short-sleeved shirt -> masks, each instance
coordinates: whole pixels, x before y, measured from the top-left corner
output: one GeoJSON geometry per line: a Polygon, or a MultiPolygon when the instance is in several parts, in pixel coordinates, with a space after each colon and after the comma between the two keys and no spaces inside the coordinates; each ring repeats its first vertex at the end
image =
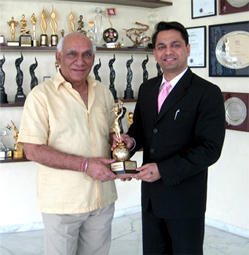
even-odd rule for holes
{"type": "MultiPolygon", "coordinates": [[[[80,95],[63,77],[59,70],[54,77],[36,86],[29,94],[25,103],[19,133],[18,142],[48,145],[59,151],[70,154],[87,157],[101,157],[110,158],[110,154],[109,133],[113,131],[113,125],[114,115],[111,109],[114,104],[114,99],[109,89],[103,84],[97,81],[91,76],[87,76],[88,88],[88,107],[86,107],[80,95]]],[[[38,163],[38,198],[39,208],[41,212],[62,214],[67,213],[82,213],[105,207],[113,202],[118,198],[114,181],[102,182],[98,180],[94,180],[85,173],[68,170],[61,170],[48,167],[38,163]]]]}

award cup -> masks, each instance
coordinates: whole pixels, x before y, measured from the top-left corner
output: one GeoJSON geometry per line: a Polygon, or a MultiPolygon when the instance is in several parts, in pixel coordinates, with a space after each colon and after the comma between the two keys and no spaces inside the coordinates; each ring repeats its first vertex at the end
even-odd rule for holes
{"type": "Polygon", "coordinates": [[[27,21],[25,20],[25,16],[26,15],[22,14],[22,20],[20,21],[21,27],[20,31],[22,35],[19,38],[19,42],[20,46],[25,47],[31,47],[32,45],[32,38],[30,34],[30,30],[29,30],[25,27],[27,27],[27,21]]]}
{"type": "Polygon", "coordinates": [[[13,16],[11,19],[12,20],[6,23],[10,26],[11,32],[11,41],[7,41],[7,45],[10,46],[19,46],[19,41],[15,41],[15,28],[18,26],[19,22],[15,21],[13,16]]]}
{"type": "Polygon", "coordinates": [[[138,172],[135,170],[137,167],[137,162],[135,161],[130,161],[130,153],[129,149],[127,149],[121,139],[121,128],[119,124],[119,119],[122,117],[123,113],[123,102],[120,100],[118,100],[118,104],[112,107],[112,110],[115,114],[114,124],[113,129],[118,139],[117,146],[113,151],[112,154],[113,158],[117,161],[111,164],[111,170],[117,175],[121,178],[129,177],[131,173],[132,174],[136,174],[138,172]]]}
{"type": "MultiPolygon", "coordinates": [[[[14,159],[18,159],[23,158],[23,148],[20,144],[16,143],[15,145],[14,143],[14,150],[13,157],[14,159]]],[[[14,137],[15,140],[17,143],[19,132],[14,123],[13,122],[12,120],[11,122],[13,126],[15,136],[14,134],[14,137]]]]}
{"type": "Polygon", "coordinates": [[[54,6],[51,14],[50,27],[52,31],[53,35],[52,33],[50,42],[52,47],[55,46],[57,46],[58,42],[58,35],[56,34],[58,25],[57,26],[56,19],[58,17],[58,13],[57,12],[54,8],[54,6]]]}
{"type": "Polygon", "coordinates": [[[5,73],[2,68],[3,65],[5,61],[5,57],[3,55],[3,59],[0,59],[0,104],[4,103],[8,103],[7,97],[7,93],[6,95],[4,85],[5,79],[5,73]]]}
{"type": "Polygon", "coordinates": [[[49,16],[47,9],[42,8],[44,9],[43,10],[41,14],[41,18],[40,25],[42,32],[42,34],[40,36],[40,46],[45,47],[49,46],[48,45],[48,37],[46,33],[47,28],[47,24],[48,14],[49,16]]]}
{"type": "Polygon", "coordinates": [[[24,103],[24,102],[26,98],[25,93],[24,95],[22,86],[23,80],[23,73],[21,69],[20,70],[20,65],[23,60],[23,56],[21,53],[21,57],[16,59],[15,64],[17,72],[16,78],[16,82],[18,87],[16,96],[15,97],[15,103],[24,103]]]}
{"type": "Polygon", "coordinates": [[[6,131],[4,127],[0,132],[0,147],[1,145],[0,152],[0,160],[3,160],[7,158],[11,158],[12,156],[12,150],[8,149],[5,145],[2,140],[2,137],[6,135],[6,131]]]}

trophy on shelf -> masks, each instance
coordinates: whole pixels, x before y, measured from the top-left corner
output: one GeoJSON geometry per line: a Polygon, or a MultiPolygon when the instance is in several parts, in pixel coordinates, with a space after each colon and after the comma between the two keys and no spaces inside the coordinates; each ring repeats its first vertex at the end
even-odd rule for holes
{"type": "Polygon", "coordinates": [[[19,46],[19,41],[15,41],[15,35],[16,27],[18,26],[19,22],[15,21],[13,16],[10,21],[6,23],[10,26],[11,32],[11,41],[7,41],[7,45],[10,46],[19,46]]]}
{"type": "Polygon", "coordinates": [[[131,85],[131,81],[133,76],[133,73],[130,67],[130,66],[133,61],[133,56],[130,57],[132,58],[128,60],[126,64],[128,72],[127,70],[127,83],[126,90],[124,92],[124,99],[134,99],[133,92],[131,85]]]}
{"type": "Polygon", "coordinates": [[[111,20],[111,16],[116,15],[116,9],[114,8],[107,8],[107,14],[109,17],[109,22],[111,26],[110,28],[106,29],[103,33],[103,38],[106,43],[106,47],[109,48],[115,48],[117,44],[118,37],[118,33],[117,30],[114,29],[111,20]]]}
{"type": "Polygon", "coordinates": [[[40,46],[45,47],[43,46],[47,47],[48,45],[48,35],[46,34],[47,26],[47,20],[49,15],[48,10],[43,8],[41,15],[40,28],[41,26],[42,34],[40,36],[40,46]]]}
{"type": "Polygon", "coordinates": [[[114,53],[112,60],[111,58],[109,62],[110,74],[110,84],[109,88],[113,95],[114,99],[117,99],[117,92],[114,85],[115,75],[115,71],[113,67],[113,63],[115,62],[116,58],[115,59],[115,55],[114,53]]]}
{"type": "Polygon", "coordinates": [[[129,111],[127,111],[127,115],[128,125],[128,130],[129,128],[133,123],[133,117],[134,113],[129,111]]]}
{"type": "Polygon", "coordinates": [[[103,34],[103,24],[102,17],[101,12],[102,14],[102,9],[98,7],[97,6],[94,10],[94,11],[96,14],[96,16],[94,18],[94,23],[95,41],[96,46],[100,47],[102,46],[103,34]]]}
{"type": "Polygon", "coordinates": [[[33,43],[33,47],[36,47],[37,46],[36,31],[36,24],[37,20],[34,13],[33,13],[31,17],[31,21],[33,26],[33,38],[32,39],[33,43]]]}
{"type": "Polygon", "coordinates": [[[95,37],[94,28],[95,24],[93,19],[90,19],[88,23],[89,29],[87,33],[87,37],[92,41],[93,45],[95,45],[95,37]]]}
{"type": "Polygon", "coordinates": [[[100,70],[101,65],[101,61],[99,58],[99,63],[94,66],[93,70],[95,77],[95,79],[101,82],[101,79],[98,73],[99,68],[100,70]]]}
{"type": "Polygon", "coordinates": [[[0,45],[3,45],[4,47],[5,43],[5,39],[4,35],[0,34],[0,45]]]}
{"type": "Polygon", "coordinates": [[[157,76],[159,76],[163,73],[159,64],[158,65],[158,61],[156,64],[157,72],[157,76]]]}
{"type": "Polygon", "coordinates": [[[30,86],[31,90],[36,86],[38,85],[38,80],[36,76],[35,75],[35,70],[38,65],[38,63],[35,57],[35,63],[29,66],[31,67],[29,69],[31,77],[31,82],[30,86]]]}
{"type": "Polygon", "coordinates": [[[56,17],[57,19],[59,15],[58,12],[53,8],[55,7],[52,7],[51,18],[50,23],[50,27],[52,31],[51,40],[50,39],[51,46],[57,46],[58,42],[58,35],[56,34],[58,26],[56,21],[56,17]]]}
{"type": "MultiPolygon", "coordinates": [[[[18,159],[23,158],[23,148],[20,144],[16,143],[14,145],[13,157],[14,159],[18,159]]],[[[14,138],[17,143],[18,139],[19,132],[15,125],[13,121],[11,121],[14,132],[14,138]]]]}
{"type": "Polygon", "coordinates": [[[134,23],[136,24],[144,27],[146,28],[131,28],[126,30],[126,36],[133,42],[133,46],[131,47],[143,47],[143,48],[147,47],[146,44],[146,43],[150,41],[150,37],[146,36],[145,33],[149,28],[149,26],[145,24],[138,22],[134,23]]]}
{"type": "Polygon", "coordinates": [[[86,35],[87,33],[84,29],[83,15],[81,15],[79,16],[78,27],[77,32],[82,33],[86,35]]]}
{"type": "Polygon", "coordinates": [[[8,149],[4,143],[3,142],[3,136],[7,135],[5,134],[7,133],[5,128],[3,128],[0,132],[0,144],[1,148],[0,149],[0,160],[3,160],[7,158],[11,158],[12,156],[12,150],[8,149]]]}
{"type": "Polygon", "coordinates": [[[135,161],[130,161],[130,152],[128,148],[127,149],[121,139],[121,128],[119,124],[119,120],[123,115],[124,110],[123,107],[123,102],[120,100],[118,100],[118,104],[117,104],[112,107],[112,111],[114,112],[115,116],[113,130],[118,140],[117,145],[117,147],[113,150],[112,155],[113,158],[117,161],[111,164],[111,169],[115,174],[119,175],[120,178],[127,177],[131,174],[137,173],[136,169],[137,167],[137,162],[135,161]]]}
{"type": "Polygon", "coordinates": [[[27,28],[27,19],[26,21],[25,16],[26,15],[22,14],[22,19],[20,21],[21,26],[20,33],[21,31],[21,36],[19,38],[19,45],[23,47],[31,47],[32,45],[32,38],[30,34],[30,30],[28,29],[27,28]]]}
{"type": "Polygon", "coordinates": [[[6,95],[4,86],[5,80],[5,72],[4,72],[2,67],[5,62],[5,58],[4,55],[2,59],[0,59],[0,104],[7,103],[8,103],[7,97],[7,93],[6,95]]]}
{"type": "Polygon", "coordinates": [[[71,10],[70,14],[69,15],[69,21],[68,26],[70,31],[73,32],[74,32],[75,28],[74,22],[76,14],[71,10]]]}
{"type": "Polygon", "coordinates": [[[21,57],[16,59],[15,64],[17,72],[16,78],[16,82],[18,87],[16,96],[15,97],[15,103],[24,103],[24,102],[26,98],[25,93],[24,95],[22,86],[23,82],[23,73],[21,69],[20,68],[20,64],[21,64],[23,60],[23,56],[21,52],[21,57]]]}
{"type": "Polygon", "coordinates": [[[145,60],[144,59],[142,63],[143,75],[143,82],[146,82],[148,79],[148,72],[146,68],[146,64],[147,64],[149,60],[148,56],[147,54],[147,58],[145,60]]]}

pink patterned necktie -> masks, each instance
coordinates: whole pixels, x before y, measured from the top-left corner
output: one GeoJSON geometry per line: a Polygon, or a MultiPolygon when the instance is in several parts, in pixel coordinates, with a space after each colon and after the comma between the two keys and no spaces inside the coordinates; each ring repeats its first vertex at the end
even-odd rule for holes
{"type": "Polygon", "coordinates": [[[171,82],[165,82],[163,85],[162,89],[159,94],[158,97],[158,114],[160,111],[161,107],[163,103],[167,97],[169,93],[170,88],[172,87],[170,83],[171,82]]]}

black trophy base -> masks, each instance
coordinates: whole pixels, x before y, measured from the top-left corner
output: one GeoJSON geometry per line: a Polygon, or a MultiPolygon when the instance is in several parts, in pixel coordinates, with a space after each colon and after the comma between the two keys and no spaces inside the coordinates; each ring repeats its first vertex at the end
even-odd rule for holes
{"type": "Polygon", "coordinates": [[[51,42],[50,40],[51,44],[52,48],[53,46],[57,46],[58,42],[58,35],[51,35],[51,42]]]}
{"type": "Polygon", "coordinates": [[[23,93],[23,95],[16,95],[15,98],[15,103],[24,103],[26,99],[26,97],[23,93]]]}
{"type": "Polygon", "coordinates": [[[43,47],[47,47],[48,45],[48,38],[47,34],[41,34],[40,37],[40,46],[43,47]]]}
{"type": "Polygon", "coordinates": [[[127,90],[125,90],[124,93],[124,99],[134,99],[133,90],[129,89],[127,90]]]}
{"type": "Polygon", "coordinates": [[[31,35],[27,34],[24,34],[20,36],[19,39],[19,45],[22,47],[31,47],[32,45],[32,39],[31,35]]]}
{"type": "Polygon", "coordinates": [[[113,88],[110,87],[110,90],[115,100],[117,99],[117,91],[113,88]]]}
{"type": "Polygon", "coordinates": [[[0,104],[8,103],[7,96],[7,94],[6,93],[2,91],[1,93],[0,91],[0,104]]]}
{"type": "Polygon", "coordinates": [[[135,161],[118,161],[120,162],[115,162],[111,164],[111,170],[120,178],[124,178],[129,177],[133,174],[137,174],[138,173],[135,169],[137,168],[137,162],[135,161]]]}

